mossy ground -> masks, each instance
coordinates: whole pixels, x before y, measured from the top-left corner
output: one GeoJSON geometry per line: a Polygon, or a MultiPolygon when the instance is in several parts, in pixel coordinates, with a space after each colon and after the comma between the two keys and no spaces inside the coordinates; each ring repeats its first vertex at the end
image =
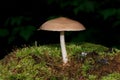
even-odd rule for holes
{"type": "Polygon", "coordinates": [[[101,45],[89,43],[80,43],[78,44],[70,43],[66,45],[67,49],[67,51],[69,60],[68,64],[70,65],[64,66],[62,64],[62,59],[60,50],[60,46],[59,44],[53,45],[35,46],[27,47],[20,49],[15,50],[5,57],[4,59],[0,60],[0,80],[120,80],[120,50],[113,48],[108,48],[101,45]],[[82,53],[86,53],[88,55],[81,55],[82,53]]]}

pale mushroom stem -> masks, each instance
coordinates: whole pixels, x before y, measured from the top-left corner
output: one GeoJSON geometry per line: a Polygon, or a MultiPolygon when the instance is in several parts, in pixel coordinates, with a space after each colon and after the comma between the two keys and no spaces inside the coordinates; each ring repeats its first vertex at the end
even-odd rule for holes
{"type": "Polygon", "coordinates": [[[60,41],[61,49],[62,53],[63,63],[66,64],[68,60],[67,55],[65,44],[65,42],[64,31],[61,31],[60,34],[60,41]]]}

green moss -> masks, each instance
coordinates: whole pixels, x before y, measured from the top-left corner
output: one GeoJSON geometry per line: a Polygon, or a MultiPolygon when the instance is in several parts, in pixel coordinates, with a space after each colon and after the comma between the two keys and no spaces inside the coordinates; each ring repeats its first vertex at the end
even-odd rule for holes
{"type": "MultiPolygon", "coordinates": [[[[95,51],[98,53],[102,53],[107,50],[108,50],[108,48],[101,45],[98,45],[90,43],[84,43],[76,44],[70,43],[66,45],[67,51],[70,60],[71,66],[65,67],[62,66],[62,58],[60,49],[60,45],[56,44],[57,45],[47,45],[41,46],[41,45],[37,47],[35,46],[27,47],[20,49],[18,49],[14,51],[5,57],[4,59],[0,60],[0,80],[69,80],[67,79],[74,80],[79,79],[80,75],[84,76],[83,73],[84,73],[86,77],[87,73],[87,72],[91,67],[90,63],[85,62],[85,63],[81,65],[81,62],[75,60],[78,60],[73,56],[80,54],[82,53],[80,52],[91,52],[95,51]],[[74,59],[71,58],[74,57],[74,59]]],[[[97,77],[90,75],[89,78],[92,79],[97,77]]]]}
{"type": "Polygon", "coordinates": [[[120,80],[120,73],[115,73],[117,72],[110,74],[106,76],[103,76],[101,80],[120,80]]]}
{"type": "Polygon", "coordinates": [[[97,76],[95,75],[89,75],[88,78],[88,80],[96,80],[97,78],[97,76]]]}

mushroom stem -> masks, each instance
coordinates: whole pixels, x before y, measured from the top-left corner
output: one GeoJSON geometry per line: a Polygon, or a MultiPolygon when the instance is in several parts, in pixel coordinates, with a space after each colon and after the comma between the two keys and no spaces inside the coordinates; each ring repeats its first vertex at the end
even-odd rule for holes
{"type": "Polygon", "coordinates": [[[61,49],[62,53],[63,63],[66,64],[68,60],[67,55],[65,44],[65,42],[64,31],[61,31],[60,34],[60,41],[61,49]]]}

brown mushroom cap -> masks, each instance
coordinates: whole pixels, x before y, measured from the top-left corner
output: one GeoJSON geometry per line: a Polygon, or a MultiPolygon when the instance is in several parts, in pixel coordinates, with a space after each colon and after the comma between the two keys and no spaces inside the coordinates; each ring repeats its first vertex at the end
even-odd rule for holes
{"type": "Polygon", "coordinates": [[[67,18],[63,17],[58,17],[60,18],[54,18],[56,19],[49,20],[43,24],[41,26],[38,30],[42,30],[53,31],[78,31],[85,30],[85,28],[82,24],[77,21],[67,18]]]}

